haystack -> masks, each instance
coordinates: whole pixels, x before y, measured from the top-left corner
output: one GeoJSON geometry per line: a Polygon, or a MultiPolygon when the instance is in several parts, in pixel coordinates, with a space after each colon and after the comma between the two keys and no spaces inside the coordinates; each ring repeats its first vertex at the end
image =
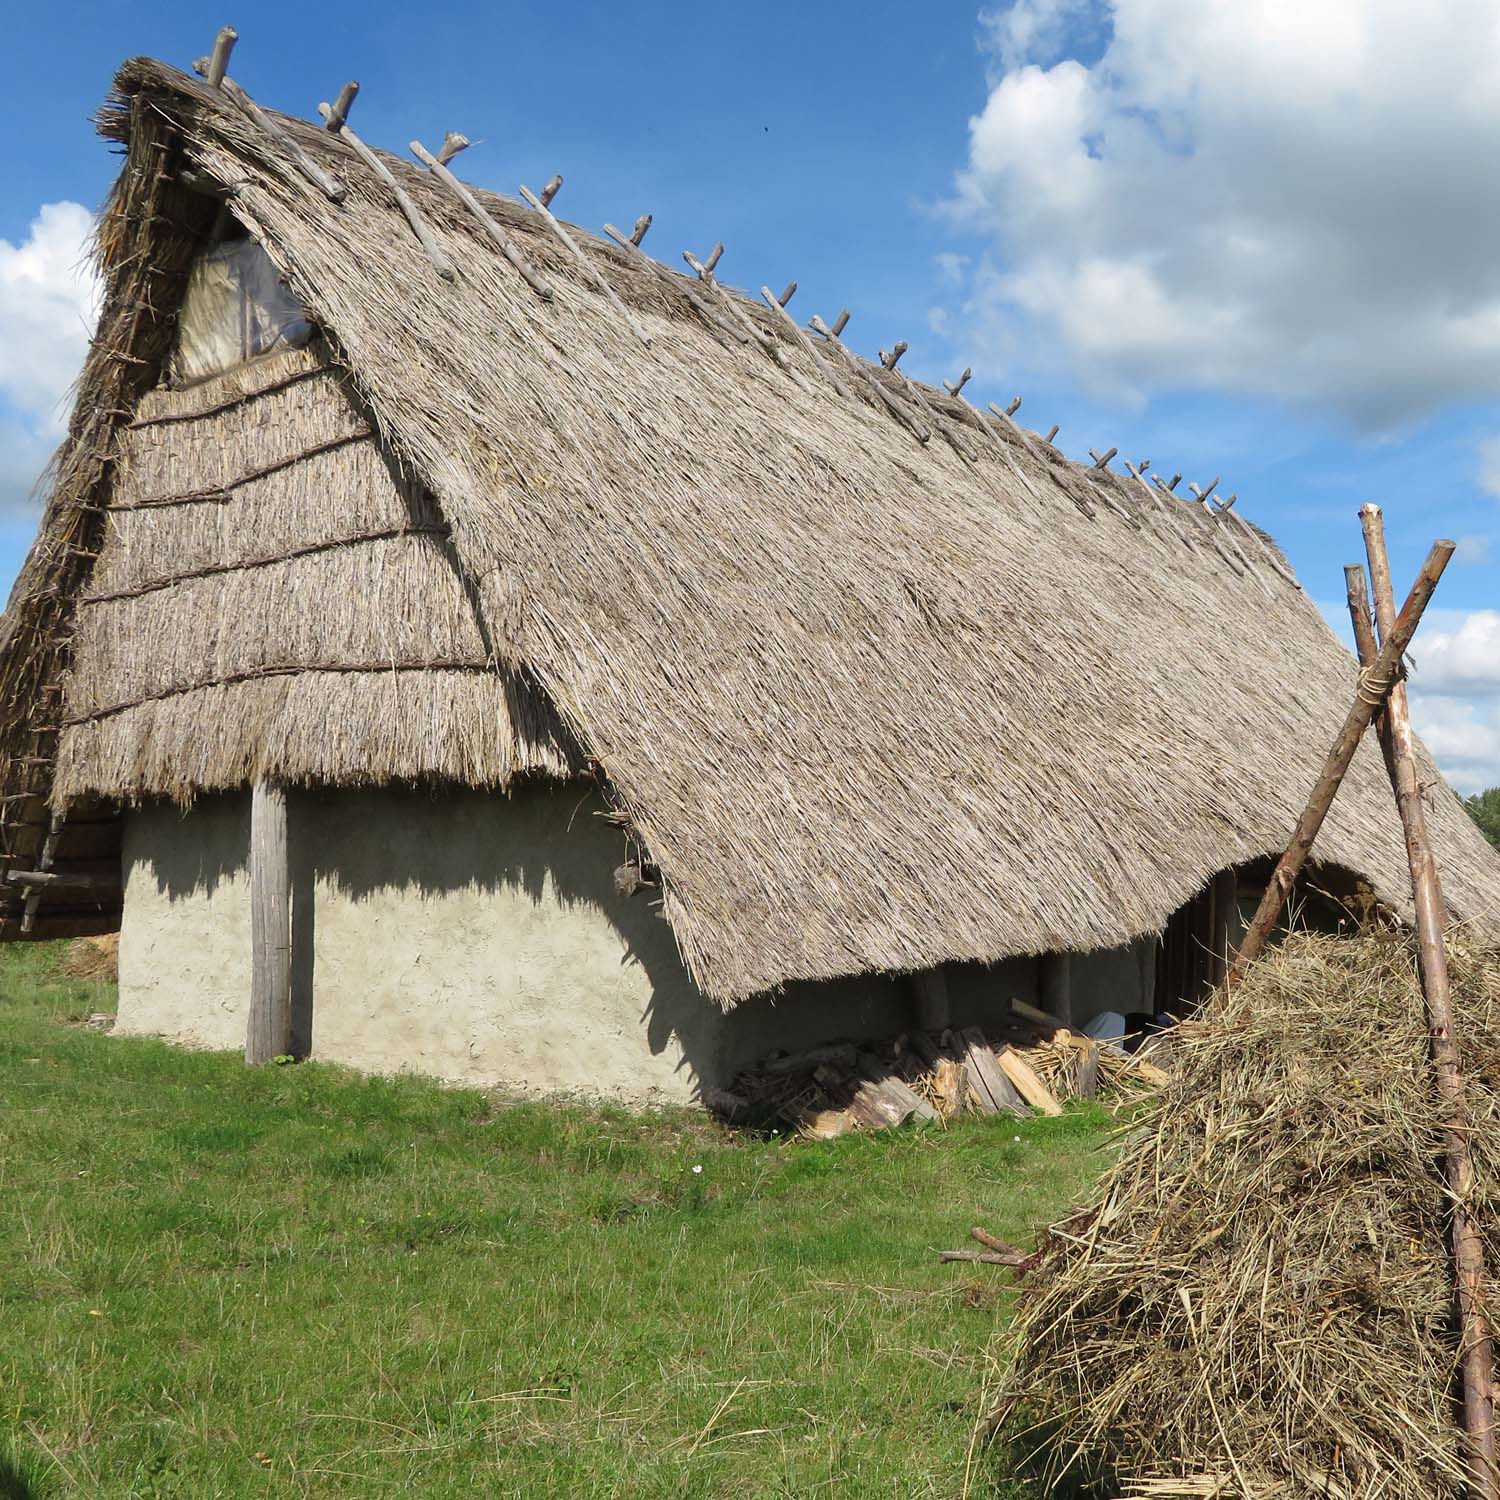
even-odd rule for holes
{"type": "MultiPolygon", "coordinates": [[[[1259,963],[1238,992],[1216,995],[1200,1019],[1182,1028],[1171,1081],[1131,1130],[1094,1203],[1048,1235],[1047,1261],[1023,1310],[1014,1372],[998,1415],[1052,1472],[1103,1477],[1105,1493],[1191,1500],[1206,1496],[1453,1500],[1464,1492],[1453,1394],[1457,1356],[1441,1165],[1441,1133],[1413,943],[1405,933],[1371,929],[1355,940],[1301,934],[1259,963]]],[[[1500,953],[1458,939],[1451,954],[1455,1008],[1469,1082],[1480,1223],[1493,1269],[1500,1186],[1500,953]]]]}

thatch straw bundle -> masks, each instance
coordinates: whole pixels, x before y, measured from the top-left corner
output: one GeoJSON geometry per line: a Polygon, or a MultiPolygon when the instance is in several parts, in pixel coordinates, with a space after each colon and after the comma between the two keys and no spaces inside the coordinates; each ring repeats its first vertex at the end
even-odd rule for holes
{"type": "MultiPolygon", "coordinates": [[[[1130,1134],[1093,1205],[1052,1236],[1043,1282],[1024,1307],[1017,1360],[1001,1416],[1045,1454],[1052,1471],[1099,1469],[1131,1493],[1165,1497],[1354,1497],[1364,1500],[1451,1500],[1463,1493],[1459,1438],[1453,1398],[1456,1359],[1439,1109],[1428,1057],[1423,1000],[1409,937],[1373,929],[1354,939],[1299,934],[1259,963],[1236,993],[1215,995],[1201,1019],[1181,1028],[1170,1082],[1130,1134]]],[[[1500,952],[1453,943],[1454,1003],[1468,1081],[1478,1192],[1475,1208],[1493,1272],[1500,1189],[1500,952]]]]}

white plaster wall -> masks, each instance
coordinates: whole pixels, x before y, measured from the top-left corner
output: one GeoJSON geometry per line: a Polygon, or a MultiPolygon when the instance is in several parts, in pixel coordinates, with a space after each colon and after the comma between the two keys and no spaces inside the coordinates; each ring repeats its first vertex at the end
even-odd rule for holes
{"type": "MultiPolygon", "coordinates": [[[[748,1000],[726,1015],[693,986],[647,893],[622,899],[612,886],[622,840],[592,816],[599,804],[577,789],[536,782],[504,795],[383,790],[293,793],[288,804],[293,926],[293,1001],[297,1051],[376,1072],[415,1071],[455,1082],[533,1092],[579,1091],[636,1101],[692,1099],[701,1087],[728,1085],[739,1068],[777,1048],[794,1051],[835,1037],[890,1038],[915,1024],[911,987],[904,977],[876,976],[789,986],[780,996],[748,1000]]],[[[242,1048],[249,986],[248,793],[202,799],[188,812],[152,804],[126,814],[119,1029],[217,1048],[242,1048]]],[[[992,966],[957,965],[947,968],[954,1024],[974,1024],[1005,1014],[1011,996],[1036,1000],[1037,961],[1020,959],[992,966]]],[[[1140,1009],[1141,966],[1136,951],[1074,957],[1075,1013],[1080,1021],[1101,1008],[1140,1009]]]]}

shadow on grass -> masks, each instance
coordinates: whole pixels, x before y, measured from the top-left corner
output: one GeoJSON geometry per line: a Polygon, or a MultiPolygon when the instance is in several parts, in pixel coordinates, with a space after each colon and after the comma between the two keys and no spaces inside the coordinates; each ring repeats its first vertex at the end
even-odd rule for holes
{"type": "Polygon", "coordinates": [[[8,1459],[0,1457],[0,1500],[40,1500],[39,1492],[24,1472],[8,1459]]]}

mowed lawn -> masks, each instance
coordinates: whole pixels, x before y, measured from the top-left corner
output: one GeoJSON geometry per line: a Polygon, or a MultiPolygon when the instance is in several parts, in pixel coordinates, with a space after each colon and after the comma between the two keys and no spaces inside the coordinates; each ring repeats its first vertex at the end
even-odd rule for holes
{"type": "Polygon", "coordinates": [[[512,1103],[415,1079],[367,1079],[324,1064],[247,1071],[234,1055],[189,1052],[85,1029],[80,1018],[114,1006],[111,987],[56,978],[56,948],[7,946],[0,955],[0,1497],[501,1496],[548,1497],[946,1497],[1023,1493],[973,1441],[994,1335],[1009,1313],[1008,1271],[937,1263],[936,1250],[964,1245],[976,1221],[1022,1244],[1096,1174],[1111,1121],[1098,1107],[1049,1121],[964,1122],[820,1144],[733,1136],[687,1110],[642,1115],[574,1104],[512,1103]]]}

